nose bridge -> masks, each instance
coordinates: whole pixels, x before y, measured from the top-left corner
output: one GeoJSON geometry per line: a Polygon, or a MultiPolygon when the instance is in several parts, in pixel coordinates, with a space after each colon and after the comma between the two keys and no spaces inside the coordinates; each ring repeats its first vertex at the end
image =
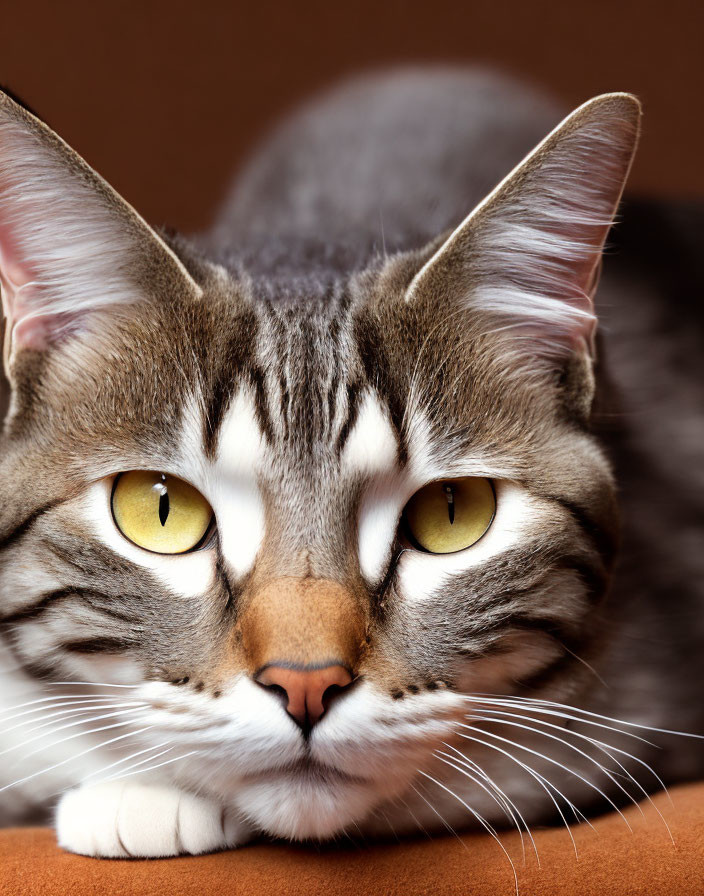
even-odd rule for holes
{"type": "Polygon", "coordinates": [[[256,574],[258,579],[323,579],[338,583],[351,581],[358,574],[356,527],[350,525],[350,520],[356,518],[357,493],[340,469],[338,450],[320,429],[308,437],[318,436],[310,446],[306,440],[292,439],[279,447],[275,478],[267,478],[263,486],[265,494],[265,534],[256,559],[256,574]]]}
{"type": "Polygon", "coordinates": [[[296,670],[320,669],[332,666],[341,666],[352,672],[357,666],[365,640],[367,620],[362,600],[351,588],[329,579],[285,576],[269,581],[257,590],[246,605],[239,624],[244,651],[252,674],[256,674],[269,665],[296,670]]]}

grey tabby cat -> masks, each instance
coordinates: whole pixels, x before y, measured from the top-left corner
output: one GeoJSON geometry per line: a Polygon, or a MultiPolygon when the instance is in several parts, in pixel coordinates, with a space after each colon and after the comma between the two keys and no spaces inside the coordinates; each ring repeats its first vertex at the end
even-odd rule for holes
{"type": "Polygon", "coordinates": [[[0,272],[5,320],[5,366],[12,394],[0,451],[0,611],[5,668],[0,695],[0,815],[6,824],[55,811],[59,843],[91,856],[163,856],[233,847],[261,834],[296,839],[411,832],[576,820],[704,771],[701,741],[668,732],[704,730],[700,684],[704,663],[704,488],[701,330],[652,273],[660,242],[646,226],[642,259],[625,248],[608,261],[600,298],[605,324],[597,335],[593,302],[604,246],[633,156],[639,129],[640,105],[627,93],[596,97],[561,122],[552,104],[499,77],[476,71],[400,71],[344,85],[283,125],[235,184],[211,232],[190,242],[153,230],[55,134],[8,98],[0,100],[0,272]],[[620,504],[624,518],[623,553],[616,563],[620,504]]]}

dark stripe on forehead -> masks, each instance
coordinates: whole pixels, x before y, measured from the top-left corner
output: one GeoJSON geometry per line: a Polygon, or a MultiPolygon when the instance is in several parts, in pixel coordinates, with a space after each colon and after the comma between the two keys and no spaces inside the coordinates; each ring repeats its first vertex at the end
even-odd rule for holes
{"type": "Polygon", "coordinates": [[[340,429],[336,444],[336,450],[339,456],[343,450],[350,433],[354,426],[358,418],[361,389],[359,383],[348,383],[346,386],[347,410],[347,416],[340,429]]]}
{"type": "Polygon", "coordinates": [[[203,439],[206,455],[210,458],[214,457],[220,430],[226,411],[230,405],[236,389],[244,374],[250,374],[254,366],[253,351],[257,341],[257,324],[254,313],[249,310],[221,323],[223,327],[230,327],[232,331],[220,346],[202,345],[196,346],[202,365],[202,378],[205,406],[203,439]]]}
{"type": "Polygon", "coordinates": [[[328,430],[330,437],[333,432],[333,427],[337,409],[338,395],[340,380],[339,370],[336,367],[333,371],[330,383],[328,387],[327,396],[328,430]]]}
{"type": "MultiPolygon", "coordinates": [[[[333,359],[341,358],[344,350],[343,329],[343,324],[348,325],[351,296],[349,290],[343,289],[338,294],[334,303],[336,311],[329,324],[329,335],[332,343],[333,359]]],[[[341,375],[340,368],[334,364],[327,393],[328,437],[331,441],[334,435],[334,422],[337,414],[338,404],[341,388],[341,381],[351,374],[347,371],[341,375]]],[[[349,421],[350,416],[356,417],[355,399],[358,386],[348,382],[345,388],[347,403],[348,419],[343,423],[337,439],[336,450],[341,451],[351,427],[349,421]],[[355,392],[355,397],[351,396],[351,392],[355,392]]]]}
{"type": "Polygon", "coordinates": [[[212,458],[215,453],[217,441],[225,409],[232,397],[233,383],[231,379],[221,377],[216,380],[211,389],[206,405],[203,438],[205,452],[207,456],[212,458]]]}
{"type": "Polygon", "coordinates": [[[375,394],[379,396],[381,403],[388,408],[391,421],[397,438],[399,463],[404,466],[408,460],[408,449],[404,429],[404,418],[406,410],[407,396],[393,376],[391,366],[385,352],[385,343],[374,323],[366,319],[357,321],[355,325],[355,334],[360,360],[366,381],[375,394]]]}
{"type": "MultiPolygon", "coordinates": [[[[283,443],[305,456],[316,445],[338,446],[339,432],[334,428],[341,415],[339,403],[348,397],[347,410],[354,420],[356,413],[355,402],[345,384],[349,377],[359,382],[359,372],[349,330],[349,297],[339,284],[335,284],[328,295],[307,302],[301,297],[283,304],[261,303],[260,314],[266,321],[263,337],[267,338],[264,383],[271,385],[266,394],[269,412],[277,421],[276,434],[281,433],[283,443]]],[[[338,427],[346,431],[350,425],[342,421],[338,427]]],[[[350,390],[356,391],[356,383],[350,390]]]]}
{"type": "Polygon", "coordinates": [[[250,370],[249,377],[254,393],[254,402],[255,412],[260,429],[267,442],[272,443],[274,439],[274,431],[268,404],[266,387],[263,372],[258,367],[254,367],[250,370]]]}
{"type": "Polygon", "coordinates": [[[289,418],[289,414],[290,394],[287,381],[283,372],[279,373],[280,405],[280,412],[283,425],[283,434],[284,440],[288,440],[290,423],[289,418]]]}

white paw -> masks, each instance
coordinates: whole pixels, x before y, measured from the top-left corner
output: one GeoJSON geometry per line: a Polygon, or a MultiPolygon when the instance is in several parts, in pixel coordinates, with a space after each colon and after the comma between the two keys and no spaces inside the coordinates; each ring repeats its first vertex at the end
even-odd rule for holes
{"type": "Polygon", "coordinates": [[[181,854],[200,854],[238,845],[249,837],[249,828],[228,813],[217,803],[168,786],[148,786],[126,782],[107,782],[102,784],[80,787],[65,794],[59,802],[56,819],[57,840],[60,846],[69,851],[89,856],[106,857],[163,857],[181,854]]]}

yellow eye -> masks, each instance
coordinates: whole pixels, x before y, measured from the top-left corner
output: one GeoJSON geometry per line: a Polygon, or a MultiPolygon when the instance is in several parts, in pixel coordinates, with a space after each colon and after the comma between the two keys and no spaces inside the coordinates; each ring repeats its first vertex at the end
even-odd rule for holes
{"type": "Polygon", "coordinates": [[[145,471],[131,471],[119,475],[114,485],[111,499],[113,517],[122,534],[128,539],[146,550],[164,554],[177,554],[191,550],[199,545],[209,529],[213,516],[212,509],[206,500],[193,486],[178,478],[157,472],[145,471]]]}
{"type": "Polygon", "coordinates": [[[471,477],[431,483],[418,491],[407,504],[403,514],[410,539],[420,548],[430,553],[439,554],[453,553],[469,547],[480,539],[488,529],[494,518],[496,502],[493,486],[488,479],[471,477]]]}

